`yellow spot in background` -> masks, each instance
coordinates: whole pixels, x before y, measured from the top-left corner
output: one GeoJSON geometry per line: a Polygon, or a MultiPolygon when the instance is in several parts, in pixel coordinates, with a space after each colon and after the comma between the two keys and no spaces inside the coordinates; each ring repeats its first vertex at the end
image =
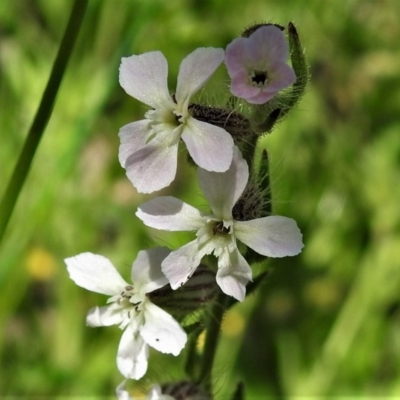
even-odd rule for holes
{"type": "Polygon", "coordinates": [[[35,247],[30,249],[26,257],[25,266],[28,272],[31,277],[37,280],[44,281],[51,279],[55,272],[57,263],[55,259],[51,253],[45,249],[41,247],[35,247]]]}
{"type": "MultiPolygon", "coordinates": [[[[222,331],[222,335],[233,338],[240,335],[244,329],[245,323],[243,316],[237,311],[231,309],[225,316],[222,322],[221,331],[222,331]]],[[[201,351],[204,346],[206,334],[206,331],[203,331],[199,336],[197,342],[197,348],[201,351]]]]}
{"type": "Polygon", "coordinates": [[[316,278],[307,285],[304,291],[304,297],[307,302],[324,311],[331,309],[339,303],[341,299],[341,293],[339,288],[337,284],[333,281],[326,278],[316,278]]]}
{"type": "Polygon", "coordinates": [[[231,311],[227,313],[222,323],[222,334],[229,337],[235,337],[241,334],[244,328],[245,324],[244,318],[243,317],[239,312],[235,310],[231,310],[231,311]]]}
{"type": "Polygon", "coordinates": [[[276,320],[284,320],[290,316],[294,309],[294,302],[292,296],[287,292],[283,290],[278,290],[271,293],[266,301],[265,305],[267,314],[272,318],[276,320]]]}

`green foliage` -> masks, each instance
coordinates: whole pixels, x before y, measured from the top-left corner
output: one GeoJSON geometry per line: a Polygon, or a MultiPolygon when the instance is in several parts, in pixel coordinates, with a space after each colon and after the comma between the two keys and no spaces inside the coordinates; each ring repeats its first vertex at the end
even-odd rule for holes
{"type": "MultiPolygon", "coordinates": [[[[311,81],[301,103],[262,142],[268,152],[274,213],[296,218],[304,235],[305,247],[301,256],[267,262],[270,273],[258,294],[231,308],[225,319],[217,362],[216,400],[231,398],[239,381],[244,383],[246,399],[319,396],[322,400],[347,396],[394,396],[400,393],[400,120],[398,109],[400,98],[400,50],[398,45],[400,2],[390,1],[251,0],[246,1],[206,0],[134,0],[92,1],[44,136],[0,248],[0,395],[55,398],[113,398],[114,387],[122,380],[114,362],[121,331],[117,328],[86,328],[84,315],[91,306],[103,304],[105,299],[75,286],[69,279],[62,259],[86,251],[103,254],[112,260],[126,278],[138,250],[160,244],[175,248],[186,242],[187,237],[149,230],[134,215],[137,206],[150,197],[135,193],[118,162],[118,128],[143,116],[144,107],[124,93],[117,82],[120,57],[159,49],[168,57],[170,88],[174,87],[180,61],[196,47],[223,47],[244,28],[258,22],[295,23],[310,67],[311,81]]],[[[66,24],[72,2],[47,0],[3,0],[0,4],[0,196],[4,191],[42,94],[66,24]]],[[[183,364],[171,356],[151,354],[149,373],[137,387],[142,388],[155,381],[164,382],[182,378],[183,364]]],[[[205,205],[195,181],[193,168],[187,167],[164,193],[173,194],[195,205],[205,205]]],[[[259,264],[255,276],[267,267],[259,264]]]]}

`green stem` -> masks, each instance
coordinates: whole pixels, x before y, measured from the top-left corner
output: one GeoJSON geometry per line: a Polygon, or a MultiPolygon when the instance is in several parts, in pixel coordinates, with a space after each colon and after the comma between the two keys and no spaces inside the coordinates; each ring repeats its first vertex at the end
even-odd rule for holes
{"type": "Polygon", "coordinates": [[[212,369],[216,354],[217,346],[221,330],[222,319],[230,298],[221,292],[218,296],[210,312],[206,337],[202,358],[202,362],[199,379],[207,391],[211,391],[212,385],[212,369]]]}
{"type": "Polygon", "coordinates": [[[39,106],[20,155],[0,204],[0,243],[3,236],[21,190],[28,174],[33,158],[52,112],[55,100],[64,74],[77,37],[81,27],[88,3],[88,0],[75,0],[63,38],[61,43],[48,81],[39,106]]]}

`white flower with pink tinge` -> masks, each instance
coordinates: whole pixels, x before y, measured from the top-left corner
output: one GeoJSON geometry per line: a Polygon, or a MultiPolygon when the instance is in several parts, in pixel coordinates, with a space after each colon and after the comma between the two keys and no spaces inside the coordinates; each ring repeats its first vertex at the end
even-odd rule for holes
{"type": "Polygon", "coordinates": [[[136,214],[147,226],[166,231],[195,231],[197,238],[191,242],[172,252],[164,259],[161,265],[162,270],[170,282],[172,289],[177,289],[189,279],[200,263],[203,256],[213,253],[218,259],[218,271],[216,277],[217,282],[224,293],[242,301],[245,297],[245,286],[252,278],[252,272],[248,263],[238,250],[236,240],[240,241],[260,254],[270,257],[281,257],[298,255],[303,247],[301,233],[294,220],[283,216],[270,216],[247,221],[237,221],[233,219],[232,210],[235,204],[243,192],[249,179],[249,168],[239,151],[235,146],[233,161],[228,171],[221,173],[209,172],[199,168],[198,175],[200,186],[209,204],[212,211],[211,215],[204,214],[197,209],[173,197],[161,197],[153,199],[140,206],[136,214]]]}
{"type": "Polygon", "coordinates": [[[226,50],[225,61],[228,72],[231,78],[231,90],[232,94],[254,104],[262,104],[272,99],[281,90],[293,84],[296,80],[296,76],[294,70],[286,63],[289,55],[288,46],[287,42],[281,30],[277,27],[273,25],[267,25],[259,28],[247,38],[242,37],[235,39],[227,46],[226,50]]]}
{"type": "Polygon", "coordinates": [[[146,294],[164,286],[169,282],[160,269],[161,262],[169,253],[169,249],[161,248],[139,251],[137,258],[132,265],[131,276],[133,284],[129,284],[123,279],[109,260],[103,256],[90,253],[84,253],[65,259],[70,277],[77,285],[94,292],[111,296],[108,301],[109,305],[102,307],[95,307],[89,311],[86,320],[87,325],[93,327],[117,325],[124,330],[119,345],[117,355],[117,366],[122,375],[131,379],[139,379],[146,373],[148,362],[149,345],[162,353],[178,355],[184,347],[187,340],[187,334],[173,317],[151,302],[146,294]]]}
{"type": "Polygon", "coordinates": [[[191,98],[207,81],[224,60],[224,49],[210,48],[199,48],[187,56],[180,65],[175,96],[170,95],[167,84],[168,66],[164,56],[159,50],[122,59],[119,78],[120,84],[129,95],[151,107],[145,114],[145,119],[131,123],[121,128],[119,134],[121,142],[119,150],[119,160],[132,184],[139,192],[150,193],[168,186],[176,178],[178,147],[181,138],[185,142],[188,152],[197,165],[209,171],[224,172],[230,167],[233,151],[233,139],[224,129],[195,119],[189,114],[189,103],[191,98]]]}

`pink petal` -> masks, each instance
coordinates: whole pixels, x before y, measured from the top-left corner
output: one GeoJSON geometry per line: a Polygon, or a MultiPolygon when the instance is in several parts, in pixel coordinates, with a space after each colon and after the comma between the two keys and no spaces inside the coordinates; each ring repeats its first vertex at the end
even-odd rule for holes
{"type": "Polygon", "coordinates": [[[293,219],[281,216],[271,216],[248,221],[235,221],[234,229],[237,239],[260,254],[270,257],[277,257],[294,256],[300,253],[304,246],[302,242],[302,235],[296,223],[293,219]]]}
{"type": "Polygon", "coordinates": [[[247,51],[247,57],[251,58],[253,62],[257,62],[260,60],[265,60],[268,64],[272,61],[286,61],[289,55],[288,44],[282,31],[278,28],[272,25],[264,26],[258,29],[250,36],[247,51]]]}
{"type": "Polygon", "coordinates": [[[272,67],[270,73],[271,81],[264,90],[265,91],[278,93],[277,92],[293,84],[296,80],[296,76],[294,70],[288,65],[284,63],[281,63],[272,67]]]}
{"type": "Polygon", "coordinates": [[[248,40],[247,38],[241,38],[243,37],[235,39],[227,46],[225,56],[225,61],[228,71],[228,72],[231,77],[239,73],[246,73],[246,77],[248,72],[247,73],[246,63],[243,62],[243,58],[246,51],[248,40]]]}
{"type": "Polygon", "coordinates": [[[262,90],[258,87],[251,85],[248,81],[247,74],[246,77],[240,76],[236,76],[232,78],[230,90],[231,90],[232,94],[238,97],[248,99],[259,95],[261,91],[262,90]]]}
{"type": "Polygon", "coordinates": [[[140,206],[136,214],[147,226],[162,230],[173,231],[197,231],[203,224],[200,211],[176,198],[169,196],[163,196],[148,201],[140,206]]]}
{"type": "Polygon", "coordinates": [[[151,193],[166,187],[175,179],[177,167],[177,159],[178,143],[168,146],[162,142],[152,141],[131,155],[126,160],[125,165],[126,173],[129,179],[138,192],[145,193],[151,193]]]}
{"type": "Polygon", "coordinates": [[[218,218],[228,220],[232,220],[232,208],[243,192],[247,184],[249,173],[248,166],[237,147],[234,147],[234,154],[231,166],[226,172],[222,173],[209,172],[200,168],[198,171],[198,177],[200,186],[204,194],[208,201],[214,215],[218,218]]]}
{"type": "Polygon", "coordinates": [[[181,63],[179,71],[177,84],[176,97],[178,104],[183,104],[187,107],[190,97],[202,87],[212,75],[218,67],[223,62],[224,56],[224,50],[222,49],[209,47],[210,48],[198,48],[186,57],[181,63]]]}
{"type": "Polygon", "coordinates": [[[186,126],[184,128],[181,138],[185,143],[189,153],[198,166],[209,171],[222,172],[226,171],[230,166],[232,159],[234,142],[230,134],[223,129],[207,123],[199,121],[193,118],[188,118],[186,126]]]}
{"type": "Polygon", "coordinates": [[[120,84],[129,95],[142,102],[156,109],[164,107],[166,103],[174,105],[169,93],[167,83],[168,67],[167,62],[163,54],[159,50],[138,55],[133,55],[127,58],[123,57],[121,61],[119,78],[120,84]]]}

